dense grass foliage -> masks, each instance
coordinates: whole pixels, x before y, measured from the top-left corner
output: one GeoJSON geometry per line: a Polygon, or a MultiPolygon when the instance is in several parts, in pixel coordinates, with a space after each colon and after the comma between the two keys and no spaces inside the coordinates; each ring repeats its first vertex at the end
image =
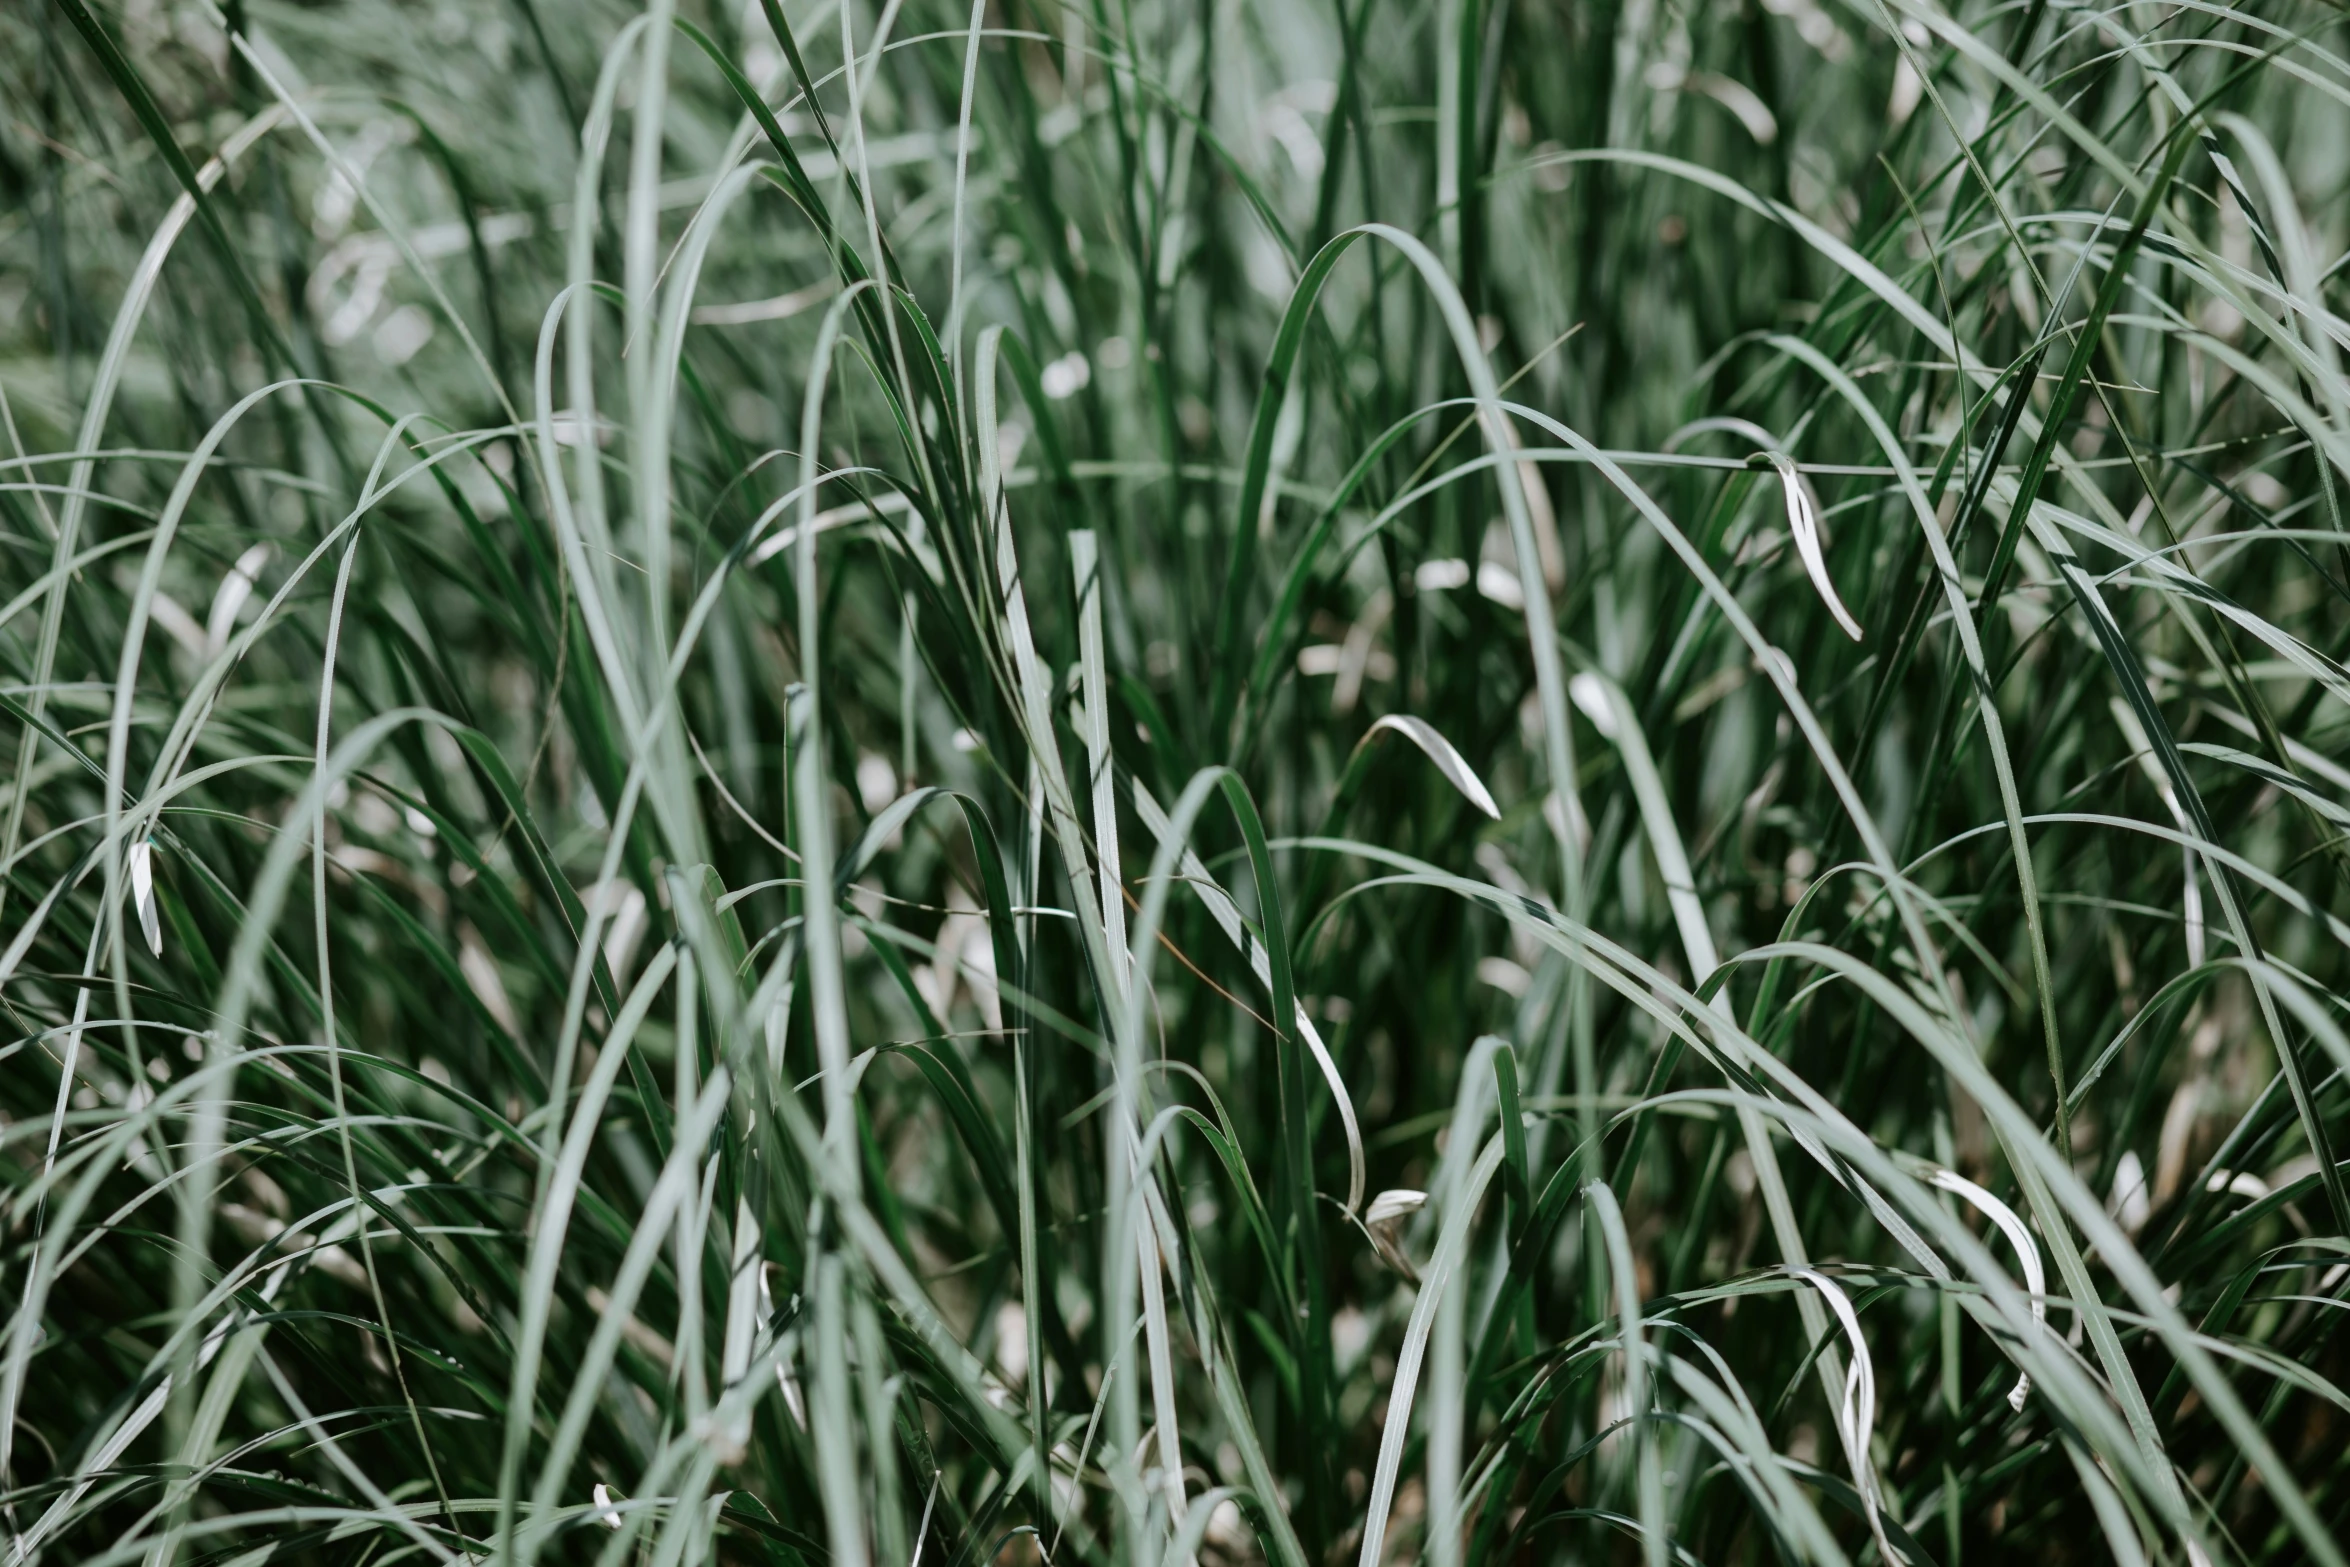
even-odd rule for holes
{"type": "Polygon", "coordinates": [[[0,8],[0,1004],[0,1508],[10,1564],[1108,1564],[2344,1562],[2350,1119],[2350,26],[2328,5],[1877,0],[655,0],[11,1],[0,8]]]}

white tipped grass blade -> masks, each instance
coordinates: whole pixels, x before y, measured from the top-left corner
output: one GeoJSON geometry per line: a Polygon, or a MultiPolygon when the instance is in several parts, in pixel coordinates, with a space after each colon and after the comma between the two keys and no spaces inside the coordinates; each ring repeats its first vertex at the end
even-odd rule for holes
{"type": "Polygon", "coordinates": [[[1477,567],[1475,585],[1481,596],[1508,610],[1521,611],[1524,606],[1523,590],[1515,570],[1496,561],[1484,560],[1477,567]]]}
{"type": "Polygon", "coordinates": [[[1616,720],[1605,682],[1591,671],[1584,671],[1573,676],[1569,683],[1569,694],[1574,703],[1604,738],[1613,741],[1617,738],[1616,720]]]}
{"type": "Polygon", "coordinates": [[[1900,1561],[1885,1534],[1880,1513],[1878,1490],[1870,1448],[1873,1431],[1876,1393],[1872,1359],[1855,1312],[1843,1290],[1825,1275],[1810,1267],[1789,1267],[1788,1274],[1810,1285],[1823,1299],[1842,1327],[1853,1357],[1846,1374],[1843,1397],[1836,1415],[1839,1434],[1846,1452],[1854,1484],[1882,1558],[1887,1564],[1900,1561]]]}
{"type": "Polygon", "coordinates": [[[1732,78],[1709,72],[1691,72],[1685,79],[1685,88],[1713,99],[1732,114],[1758,146],[1769,146],[1777,139],[1778,124],[1764,100],[1749,88],[1732,78]]]}
{"type": "Polygon", "coordinates": [[[270,558],[272,546],[265,541],[251,546],[241,554],[218,588],[208,612],[205,627],[205,647],[207,656],[217,656],[226,646],[239,615],[255,590],[260,572],[270,558]]]}
{"type": "Polygon", "coordinates": [[[622,1518],[612,1503],[613,1499],[607,1485],[598,1481],[592,1488],[592,1498],[598,1521],[607,1529],[617,1531],[622,1527],[622,1518]]]}
{"type": "MultiPolygon", "coordinates": [[[[1350,1183],[1346,1210],[1351,1213],[1360,1209],[1366,1178],[1366,1161],[1360,1129],[1350,1095],[1326,1046],[1301,1004],[1295,1010],[1295,1021],[1336,1103],[1347,1142],[1350,1162],[1350,1183]]],[[[1252,939],[1252,966],[1262,959],[1262,947],[1252,939]]]]}
{"type": "Polygon", "coordinates": [[[1411,1189],[1388,1189],[1374,1196],[1364,1216],[1364,1226],[1378,1255],[1396,1272],[1408,1281],[1417,1284],[1420,1276],[1401,1246],[1401,1229],[1427,1202],[1427,1192],[1411,1189]]]}
{"type": "MultiPolygon", "coordinates": [[[[2134,1150],[2125,1150],[2117,1162],[2114,1178],[2106,1203],[2107,1211],[2129,1236],[2134,1237],[2151,1218],[2152,1203],[2143,1163],[2134,1150]]],[[[2175,1102],[2192,1108],[2198,1100],[2198,1084],[2192,1079],[2175,1102]]],[[[2191,1122],[2186,1118],[2166,1117],[2166,1135],[2176,1126],[2187,1126],[2191,1122]]]]}
{"type": "Polygon", "coordinates": [[[909,1562],[909,1567],[920,1567],[924,1546],[931,1524],[943,1472],[934,1469],[933,1479],[929,1488],[921,1519],[916,1535],[914,1549],[909,1562]]]}
{"type": "Polygon", "coordinates": [[[1793,459],[1780,451],[1765,454],[1779,475],[1784,495],[1789,528],[1799,556],[1809,578],[1840,628],[1855,642],[1863,639],[1863,630],[1842,604],[1827,570],[1821,545],[1817,514],[1793,459]]]}
{"type": "Polygon", "coordinates": [[[1371,745],[1382,733],[1393,732],[1403,736],[1420,748],[1461,795],[1491,819],[1500,820],[1501,813],[1487,788],[1473,769],[1445,737],[1425,720],[1410,715],[1390,714],[1377,720],[1357,745],[1358,753],[1371,745]]]}
{"type": "MultiPolygon", "coordinates": [[[[1933,1172],[1931,1185],[1966,1200],[1996,1226],[2015,1249],[2023,1269],[2035,1332],[2044,1330],[2046,1315],[2044,1269],[2035,1242],[2025,1224],[2011,1208],[1983,1188],[1953,1171],[1943,1169],[1933,1172]]],[[[2011,1408],[2020,1414],[2032,1385],[2029,1373],[2021,1374],[2007,1397],[2011,1408]]]]}
{"type": "Polygon", "coordinates": [[[152,873],[152,840],[143,840],[131,848],[128,858],[128,869],[134,905],[142,932],[152,955],[161,957],[162,939],[152,873]]]}

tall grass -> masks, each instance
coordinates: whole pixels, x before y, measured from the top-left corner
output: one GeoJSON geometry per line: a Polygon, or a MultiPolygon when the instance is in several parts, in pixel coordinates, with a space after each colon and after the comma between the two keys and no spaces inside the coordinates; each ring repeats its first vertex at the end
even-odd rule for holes
{"type": "Polygon", "coordinates": [[[2349,29],[2325,4],[1648,0],[997,0],[327,4],[21,0],[0,10],[0,746],[0,1145],[0,1510],[10,1563],[1218,1564],[2344,1562],[2350,1122],[2349,29]]]}

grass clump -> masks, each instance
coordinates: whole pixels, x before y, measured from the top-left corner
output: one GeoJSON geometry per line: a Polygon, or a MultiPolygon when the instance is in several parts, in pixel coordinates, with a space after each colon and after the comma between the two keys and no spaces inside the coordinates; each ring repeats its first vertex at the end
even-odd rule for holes
{"type": "Polygon", "coordinates": [[[0,656],[3,678],[0,1499],[12,1563],[1337,1563],[2343,1561],[2350,856],[2346,35],[2328,6],[1734,2],[1127,4],[452,0],[426,7],[25,0],[0,12],[0,656]]]}

